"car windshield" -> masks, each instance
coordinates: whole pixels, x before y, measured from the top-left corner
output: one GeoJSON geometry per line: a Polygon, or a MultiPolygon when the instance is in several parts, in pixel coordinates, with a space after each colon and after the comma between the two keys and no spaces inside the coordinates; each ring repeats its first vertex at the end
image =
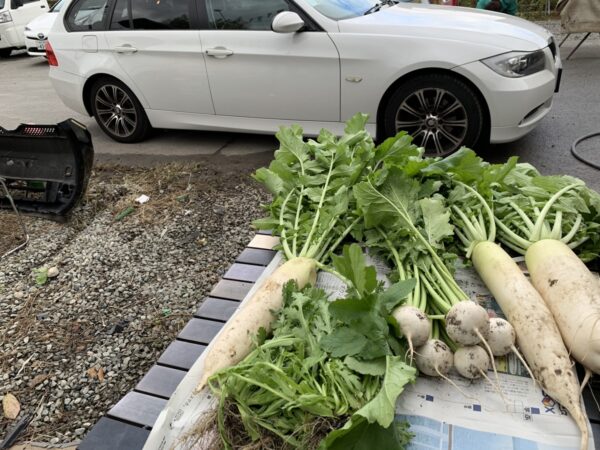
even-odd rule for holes
{"type": "MultiPolygon", "coordinates": [[[[63,4],[64,4],[64,0],[59,0],[58,2],[53,5],[49,11],[49,12],[56,13],[60,12],[61,9],[63,4]]],[[[0,0],[0,2],[2,1],[4,0],[0,0]]]]}
{"type": "Polygon", "coordinates": [[[309,4],[322,14],[334,20],[341,20],[360,16],[381,2],[378,0],[307,0],[309,4]]]}

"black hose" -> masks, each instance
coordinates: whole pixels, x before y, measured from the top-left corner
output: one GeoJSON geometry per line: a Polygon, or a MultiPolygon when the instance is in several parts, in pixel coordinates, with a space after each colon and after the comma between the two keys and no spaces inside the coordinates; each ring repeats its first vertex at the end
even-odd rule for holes
{"type": "Polygon", "coordinates": [[[580,155],[577,151],[577,146],[582,142],[586,140],[596,136],[600,136],[600,132],[594,132],[583,136],[576,139],[573,143],[571,148],[571,152],[575,158],[587,165],[599,170],[600,170],[600,164],[590,161],[584,157],[580,155]]]}

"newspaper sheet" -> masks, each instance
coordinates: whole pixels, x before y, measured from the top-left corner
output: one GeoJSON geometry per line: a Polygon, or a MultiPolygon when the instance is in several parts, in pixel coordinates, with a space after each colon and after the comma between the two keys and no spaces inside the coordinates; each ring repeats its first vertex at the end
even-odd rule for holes
{"type": "MultiPolygon", "coordinates": [[[[579,431],[565,410],[533,383],[526,370],[515,356],[496,358],[502,397],[492,383],[496,380],[492,371],[488,373],[489,380],[467,380],[452,372],[449,377],[457,387],[444,380],[422,376],[401,395],[397,405],[397,420],[408,420],[415,435],[408,450],[579,450],[579,431]]],[[[182,437],[193,428],[197,421],[216,401],[206,390],[198,394],[194,391],[203,371],[203,357],[201,356],[182,381],[158,418],[146,443],[144,450],[160,450],[183,449],[182,437]]],[[[469,296],[486,308],[491,315],[502,317],[501,310],[472,268],[459,268],[456,273],[457,282],[469,296]]],[[[326,291],[332,299],[343,297],[345,293],[345,285],[332,274],[320,272],[317,285],[326,291]]],[[[281,262],[281,256],[277,255],[245,298],[250,297],[261,283],[281,262]]],[[[381,261],[368,257],[369,263],[376,266],[379,278],[387,283],[386,273],[390,270],[381,261]]],[[[589,450],[595,450],[594,441],[590,437],[589,450]]]]}

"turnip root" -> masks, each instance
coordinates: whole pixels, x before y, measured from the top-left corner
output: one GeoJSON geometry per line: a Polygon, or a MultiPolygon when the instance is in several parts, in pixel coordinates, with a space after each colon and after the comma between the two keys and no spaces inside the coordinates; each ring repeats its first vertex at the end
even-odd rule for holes
{"type": "Polygon", "coordinates": [[[451,350],[443,341],[436,339],[430,339],[423,345],[416,350],[415,363],[420,372],[430,376],[438,376],[447,375],[453,364],[453,355],[451,350]]]}
{"type": "Polygon", "coordinates": [[[470,379],[476,379],[485,375],[490,366],[490,359],[486,351],[482,348],[478,346],[465,346],[465,347],[458,348],[454,354],[454,365],[461,376],[470,379]]]}
{"type": "Polygon", "coordinates": [[[526,362],[515,346],[516,338],[516,334],[513,326],[507,321],[501,318],[490,318],[490,332],[488,338],[488,344],[494,356],[504,356],[512,352],[514,353],[524,366],[535,384],[536,381],[534,375],[526,362]]]}
{"type": "Polygon", "coordinates": [[[418,308],[409,305],[405,305],[397,308],[391,313],[398,323],[401,332],[408,342],[410,354],[412,359],[415,347],[420,347],[426,343],[431,333],[432,325],[426,314],[424,313],[418,308]]]}
{"type": "Polygon", "coordinates": [[[488,343],[494,356],[504,356],[512,351],[516,338],[516,334],[511,324],[507,321],[501,318],[490,318],[490,326],[488,339],[488,343]]]}
{"type": "Polygon", "coordinates": [[[517,265],[501,247],[491,242],[480,242],[473,248],[472,259],[475,268],[486,285],[493,295],[516,332],[517,342],[536,379],[547,393],[568,410],[581,432],[580,450],[588,449],[589,436],[586,413],[581,408],[579,383],[557,326],[551,313],[541,296],[530,283],[517,265]]]}
{"type": "Polygon", "coordinates": [[[294,279],[300,289],[309,284],[314,284],[316,280],[316,261],[308,258],[297,257],[289,260],[279,267],[268,277],[254,294],[232,318],[228,321],[209,347],[204,360],[203,376],[196,389],[197,392],[203,389],[209,378],[221,369],[235,365],[251,352],[253,344],[252,337],[256,335],[261,327],[269,331],[275,318],[274,313],[282,307],[283,299],[283,286],[290,281],[294,279]]]}
{"type": "Polygon", "coordinates": [[[446,330],[450,338],[457,343],[463,345],[468,346],[475,345],[485,340],[489,333],[489,317],[485,309],[476,303],[471,301],[463,301],[456,304],[450,309],[446,315],[446,330]]]}
{"type": "Polygon", "coordinates": [[[424,345],[416,349],[415,354],[416,354],[415,361],[417,367],[421,373],[434,377],[439,377],[445,380],[464,396],[468,398],[475,398],[468,395],[455,383],[446,376],[454,364],[454,356],[451,350],[446,343],[438,339],[429,339],[424,345]]]}
{"type": "Polygon", "coordinates": [[[452,340],[464,346],[472,346],[480,343],[484,345],[488,352],[489,356],[496,379],[499,383],[499,380],[492,352],[487,341],[490,325],[489,317],[486,310],[475,302],[469,301],[463,301],[454,305],[448,312],[446,316],[446,331],[452,340]]]}
{"type": "Polygon", "coordinates": [[[568,350],[573,357],[589,370],[595,373],[600,373],[600,286],[596,278],[570,248],[559,240],[545,239],[537,242],[530,246],[526,254],[526,263],[533,284],[552,313],[568,350]]]}

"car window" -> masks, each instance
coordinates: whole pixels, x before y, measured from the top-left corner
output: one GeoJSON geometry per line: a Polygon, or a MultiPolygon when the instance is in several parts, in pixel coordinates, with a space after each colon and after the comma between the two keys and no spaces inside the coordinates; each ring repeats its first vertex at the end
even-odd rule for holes
{"type": "Polygon", "coordinates": [[[110,30],[116,30],[131,29],[131,24],[129,10],[129,0],[117,0],[111,21],[110,30]]]}
{"type": "Polygon", "coordinates": [[[103,30],[103,23],[108,13],[108,0],[80,0],[75,3],[68,13],[66,20],[69,30],[76,31],[103,30]]]}
{"type": "Polygon", "coordinates": [[[190,2],[186,0],[131,0],[133,25],[134,29],[156,30],[167,29],[190,29],[190,2]]]}
{"type": "Polygon", "coordinates": [[[233,0],[205,0],[206,5],[210,29],[251,30],[271,30],[272,19],[280,12],[290,10],[288,3],[284,0],[249,0],[245,1],[233,0]]]}
{"type": "Polygon", "coordinates": [[[49,11],[49,12],[56,13],[60,12],[65,2],[62,0],[60,0],[52,6],[49,11]]]}
{"type": "Polygon", "coordinates": [[[41,0],[22,0],[23,5],[24,4],[33,3],[41,0]]]}
{"type": "Polygon", "coordinates": [[[307,0],[309,4],[322,14],[334,20],[341,20],[361,16],[375,5],[379,3],[379,0],[307,0]]]}
{"type": "Polygon", "coordinates": [[[4,8],[5,4],[5,0],[0,0],[0,10],[2,10],[4,8]]]}

